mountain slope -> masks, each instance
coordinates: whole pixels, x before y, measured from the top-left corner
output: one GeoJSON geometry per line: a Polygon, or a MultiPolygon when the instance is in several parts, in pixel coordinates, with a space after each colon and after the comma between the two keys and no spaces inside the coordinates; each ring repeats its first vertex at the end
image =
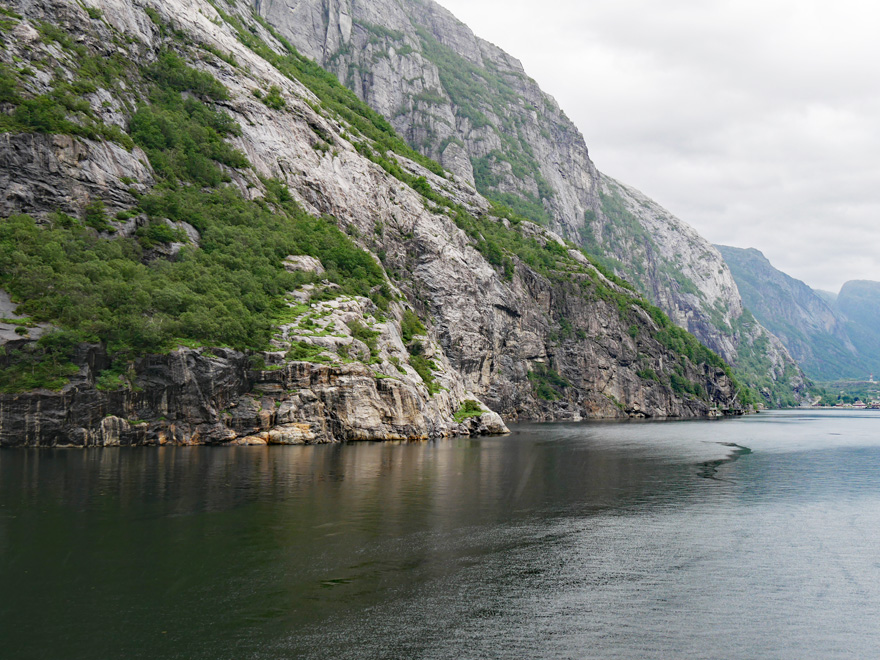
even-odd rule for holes
{"type": "Polygon", "coordinates": [[[256,11],[284,37],[331,72],[381,114],[421,153],[436,159],[494,203],[500,203],[582,245],[669,314],[672,319],[735,365],[746,381],[772,390],[769,402],[800,397],[805,391],[802,375],[779,341],[751,320],[742,319],[742,304],[733,279],[718,252],[692,229],[636,191],[600,174],[590,159],[583,137],[550,96],[545,95],[514,58],[479,38],[443,8],[429,0],[374,0],[370,2],[311,0],[251,0],[256,11]]]}
{"type": "Polygon", "coordinates": [[[509,418],[562,419],[626,416],[696,416],[749,403],[722,361],[631,290],[556,235],[508,211],[492,210],[487,200],[408,147],[383,119],[254,18],[247,3],[215,5],[205,0],[94,0],[83,6],[61,0],[3,2],[0,23],[0,182],[0,287],[9,297],[9,315],[0,319],[0,445],[219,443],[261,444],[434,437],[451,433],[504,431],[502,420],[488,406],[509,418]]]}
{"type": "Polygon", "coordinates": [[[753,249],[742,249],[716,245],[730,267],[746,305],[761,323],[779,337],[811,378],[821,380],[833,380],[848,377],[861,377],[880,366],[869,354],[859,352],[848,334],[847,324],[830,305],[805,284],[775,269],[760,251],[753,249]]]}
{"type": "MultiPolygon", "coordinates": [[[[871,373],[877,374],[880,370],[880,283],[868,281],[851,281],[844,284],[837,298],[836,307],[846,320],[847,331],[853,343],[864,358],[871,373]]],[[[856,376],[865,378],[864,370],[856,376]]]]}

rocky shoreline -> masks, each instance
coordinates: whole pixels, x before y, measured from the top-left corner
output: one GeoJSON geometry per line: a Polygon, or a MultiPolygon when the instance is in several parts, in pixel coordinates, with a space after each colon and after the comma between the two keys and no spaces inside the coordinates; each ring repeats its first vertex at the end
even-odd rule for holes
{"type": "MultiPolygon", "coordinates": [[[[305,445],[365,441],[420,441],[457,436],[505,435],[510,432],[501,416],[482,405],[484,411],[456,422],[453,397],[445,391],[428,398],[411,383],[391,378],[376,378],[376,373],[361,363],[338,365],[290,362],[253,370],[251,357],[230,349],[201,350],[182,348],[165,355],[145,356],[137,365],[138,374],[135,387],[105,392],[94,387],[93,378],[108,358],[100,346],[82,346],[77,358],[83,365],[80,375],[59,393],[46,390],[17,394],[0,394],[0,448],[78,448],[138,446],[240,446],[305,445]]],[[[712,409],[706,411],[705,418],[721,418],[750,413],[744,409],[712,409]]],[[[684,417],[659,416],[655,419],[680,419],[684,417]]],[[[618,417],[645,417],[634,413],[618,417]]]]}
{"type": "Polygon", "coordinates": [[[358,363],[339,366],[293,362],[276,369],[251,370],[248,356],[231,350],[215,349],[208,355],[192,349],[181,349],[165,355],[147,356],[139,362],[136,388],[104,392],[88,385],[88,380],[106,357],[98,346],[90,346],[78,356],[84,364],[82,375],[60,392],[40,391],[0,396],[0,447],[93,447],[156,445],[207,445],[310,444],[370,440],[418,440],[455,435],[502,434],[508,431],[499,415],[490,411],[455,423],[452,397],[442,392],[427,400],[411,384],[391,378],[377,378],[369,368],[358,363]]]}

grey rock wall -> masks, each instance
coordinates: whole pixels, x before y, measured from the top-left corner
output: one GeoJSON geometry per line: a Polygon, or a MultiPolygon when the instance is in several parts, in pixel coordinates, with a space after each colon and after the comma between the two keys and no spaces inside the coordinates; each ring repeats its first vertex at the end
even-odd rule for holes
{"type": "MultiPolygon", "coordinates": [[[[639,192],[601,174],[592,162],[583,136],[554,101],[525,72],[519,61],[477,36],[449,12],[431,0],[252,0],[250,5],[303,53],[315,59],[390,121],[413,146],[489,196],[513,195],[531,202],[552,230],[588,248],[633,284],[677,323],[736,366],[741,343],[750,346],[767,331],[753,326],[736,328],[744,307],[735,283],[718,251],[689,226],[639,192]]],[[[769,348],[763,362],[786,362],[795,378],[780,386],[802,391],[805,382],[794,361],[779,342],[764,342],[769,348]]]]}

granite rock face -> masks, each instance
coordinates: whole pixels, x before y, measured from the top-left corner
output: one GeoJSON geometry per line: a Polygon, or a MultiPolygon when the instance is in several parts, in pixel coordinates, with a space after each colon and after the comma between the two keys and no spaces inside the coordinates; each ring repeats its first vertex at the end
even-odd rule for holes
{"type": "MultiPolygon", "coordinates": [[[[96,382],[109,363],[105,347],[82,345],[74,361],[80,371],[63,390],[0,395],[0,444],[29,446],[235,443],[248,445],[429,438],[459,433],[505,433],[504,419],[580,419],[592,417],[694,417],[720,409],[740,411],[734,386],[722,369],[688,360],[660,340],[661,329],[634,293],[609,280],[554,232],[526,221],[517,226],[488,215],[490,204],[470,183],[468,149],[451,140],[437,157],[456,174],[443,177],[398,154],[398,167],[474,217],[501,223],[538,244],[555,248],[556,266],[543,274],[513,255],[504,268],[491,264],[449,211],[358,152],[363,140],[341,117],[323,110],[315,94],[242,43],[230,22],[207,0],[89,0],[88,7],[102,10],[96,21],[80,5],[59,0],[21,0],[10,4],[23,18],[16,29],[25,33],[30,21],[51,20],[96,52],[121,48],[129,60],[150,64],[168,42],[145,8],[192,41],[233,56],[235,65],[215,57],[190,57],[190,64],[215,76],[229,91],[229,99],[216,105],[242,128],[230,142],[246,155],[251,167],[227,172],[232,183],[249,199],[264,198],[266,176],[280,179],[309,214],[329,216],[384,268],[393,304],[381,314],[367,297],[338,296],[328,301],[329,281],[290,291],[291,320],[279,326],[270,351],[249,355],[227,349],[186,349],[138,358],[120,389],[98,389],[96,382]],[[487,412],[457,423],[454,415],[465,400],[477,400],[487,412]],[[424,321],[424,333],[404,342],[404,316],[415,313],[424,321]],[[275,86],[285,104],[272,109],[253,93],[275,86]],[[585,295],[586,284],[602,289],[604,297],[585,295]],[[694,391],[673,387],[673,374],[694,391]]],[[[26,212],[39,219],[59,210],[76,217],[96,198],[113,210],[131,208],[136,194],[148,192],[157,180],[144,153],[108,142],[62,135],[0,134],[0,175],[5,185],[0,217],[26,212]]],[[[258,9],[271,17],[278,8],[296,9],[285,16],[306,35],[325,18],[325,5],[263,2],[258,9]]],[[[242,1],[223,8],[278,54],[284,45],[251,16],[251,4],[242,1]]],[[[92,108],[126,128],[125,104],[100,89],[89,97],[92,108]]],[[[577,147],[568,156],[582,159],[583,172],[560,160],[559,167],[580,176],[584,195],[598,194],[590,160],[577,147]]],[[[36,38],[4,45],[3,58],[25,58],[49,46],[36,38]]],[[[396,15],[403,31],[408,20],[398,5],[373,3],[375,26],[396,15]]],[[[361,25],[338,11],[338,44],[351,44],[361,25]]],[[[472,56],[517,67],[513,60],[482,42],[472,56]]],[[[293,254],[282,266],[320,274],[324,266],[293,254]]],[[[141,219],[111,220],[115,231],[103,237],[131,236],[141,219]]],[[[303,50],[313,56],[337,38],[327,30],[321,41],[303,50]]],[[[414,64],[410,54],[395,54],[401,58],[389,72],[414,64]]],[[[485,125],[487,148],[496,139],[485,125]]],[[[468,31],[454,37],[468,43],[468,31]]],[[[189,239],[198,250],[198,234],[189,239]]]]}
{"type": "Polygon", "coordinates": [[[59,393],[45,391],[0,396],[0,446],[97,446],[187,444],[310,444],[365,440],[416,440],[462,433],[506,433],[506,427],[497,416],[472,429],[463,429],[450,420],[451,411],[427,399],[417,386],[397,379],[377,379],[371,369],[361,364],[338,366],[293,362],[271,370],[253,370],[248,355],[215,348],[211,353],[182,348],[167,355],[145,357],[138,364],[137,388],[105,393],[91,386],[105,359],[98,347],[90,347],[80,377],[59,393]]]}
{"type": "Polygon", "coordinates": [[[763,375],[749,372],[754,346],[761,346],[760,364],[785,363],[777,386],[799,394],[806,390],[803,374],[779,341],[761,341],[769,332],[744,318],[742,301],[730,271],[716,249],[686,224],[637,191],[601,174],[590,158],[584,138],[552,98],[528,77],[519,61],[477,36],[445,9],[430,0],[251,0],[252,7],[302,52],[317,61],[385,117],[412,145],[491,198],[507,204],[586,248],[627,279],[674,320],[731,363],[747,382],[763,375]]]}
{"type": "Polygon", "coordinates": [[[95,199],[101,199],[113,210],[129,208],[135,200],[129,189],[143,193],[154,183],[151,170],[143,164],[147,161],[146,155],[138,148],[128,151],[121,146],[111,142],[78,139],[67,135],[23,134],[1,133],[0,141],[0,216],[7,217],[25,208],[37,218],[53,211],[76,215],[87,204],[95,199]],[[136,186],[122,183],[123,177],[138,182],[136,186]]]}

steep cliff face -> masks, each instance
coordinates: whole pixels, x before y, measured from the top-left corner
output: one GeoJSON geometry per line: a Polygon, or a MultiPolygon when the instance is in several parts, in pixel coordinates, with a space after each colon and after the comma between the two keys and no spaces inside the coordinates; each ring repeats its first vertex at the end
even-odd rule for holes
{"type": "Polygon", "coordinates": [[[215,5],[205,0],[92,0],[85,5],[58,0],[6,2],[1,22],[0,147],[0,285],[6,293],[0,383],[0,445],[322,442],[367,439],[416,439],[456,433],[504,432],[502,418],[572,419],[621,416],[691,416],[740,407],[741,395],[722,363],[619,281],[609,279],[574,246],[539,225],[491,209],[485,197],[412,151],[384,123],[251,15],[248,3],[215,5]]]}
{"type": "Polygon", "coordinates": [[[389,120],[407,141],[483,192],[507,201],[537,220],[552,220],[561,234],[576,236],[586,211],[598,208],[598,174],[589,157],[582,137],[551,97],[547,96],[525,73],[519,61],[478,37],[437,3],[383,0],[368,2],[309,0],[263,0],[253,3],[257,11],[302,52],[337,74],[338,78],[389,120]]]}
{"type": "Polygon", "coordinates": [[[787,368],[772,372],[773,389],[802,393],[805,382],[795,363],[778,341],[760,339],[768,333],[752,321],[742,321],[742,303],[728,268],[716,250],[695,231],[643,195],[599,173],[590,158],[583,137],[550,96],[542,92],[516,59],[475,35],[446,10],[430,0],[373,0],[365,3],[352,0],[252,0],[254,9],[304,53],[315,59],[384,116],[419,152],[434,158],[489,199],[507,206],[581,245],[631,282],[675,321],[736,366],[745,379],[756,385],[767,374],[749,371],[754,365],[786,364],[787,368]],[[754,356],[755,346],[765,346],[767,354],[754,356]],[[748,355],[740,356],[740,345],[748,355]]]}
{"type": "Polygon", "coordinates": [[[860,353],[849,336],[846,318],[833,308],[834,302],[827,302],[805,284],[775,269],[759,250],[718,246],[733,274],[747,307],[763,325],[770,329],[784,344],[810,377],[819,380],[862,377],[880,368],[880,363],[871,353],[860,353]]]}

